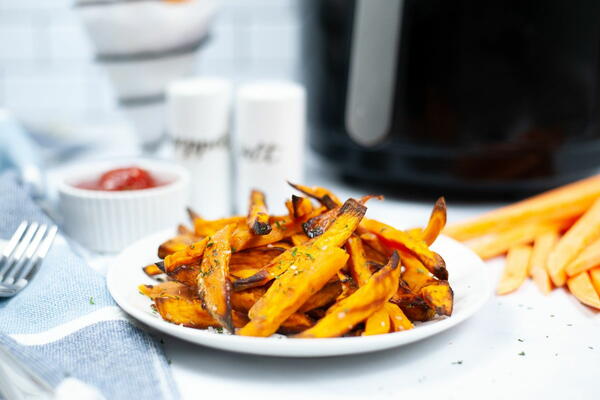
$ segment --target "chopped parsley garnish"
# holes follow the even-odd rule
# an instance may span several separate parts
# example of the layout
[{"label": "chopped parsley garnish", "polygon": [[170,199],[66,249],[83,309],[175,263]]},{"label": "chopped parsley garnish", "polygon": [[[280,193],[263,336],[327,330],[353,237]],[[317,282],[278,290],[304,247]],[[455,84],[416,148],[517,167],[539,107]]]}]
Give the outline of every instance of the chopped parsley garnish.
[{"label": "chopped parsley garnish", "polygon": [[91,305],[95,305],[95,302],[93,297],[90,297],[89,300],[89,304]]},{"label": "chopped parsley garnish", "polygon": [[295,246],[292,250],[291,254],[294,258],[295,257],[297,253],[297,249]]}]

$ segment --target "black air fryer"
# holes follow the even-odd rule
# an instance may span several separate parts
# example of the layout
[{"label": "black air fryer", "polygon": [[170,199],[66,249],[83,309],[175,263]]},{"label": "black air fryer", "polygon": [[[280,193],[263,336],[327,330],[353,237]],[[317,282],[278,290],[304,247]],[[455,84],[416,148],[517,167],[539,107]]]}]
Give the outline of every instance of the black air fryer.
[{"label": "black air fryer", "polygon": [[385,184],[408,184],[440,190],[457,190],[467,193],[521,194],[543,190],[597,172],[600,163],[600,0],[495,1],[456,0],[300,0],[303,22],[302,66],[307,87],[311,146],[345,176]]}]

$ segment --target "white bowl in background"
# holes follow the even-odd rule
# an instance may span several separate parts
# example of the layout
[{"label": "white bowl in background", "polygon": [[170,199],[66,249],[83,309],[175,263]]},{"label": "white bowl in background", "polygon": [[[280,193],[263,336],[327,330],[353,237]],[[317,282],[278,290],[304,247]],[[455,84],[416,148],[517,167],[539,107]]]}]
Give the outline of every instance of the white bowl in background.
[{"label": "white bowl in background", "polygon": [[92,0],[78,0],[77,5],[77,10],[96,50],[96,54],[127,55],[169,50],[194,43],[206,35],[218,7],[218,2],[214,0],[198,0],[183,2],[149,1],[141,2],[100,2]]},{"label": "white bowl in background", "polygon": [[[164,161],[140,159],[98,161],[75,164],[63,170],[58,183],[59,206],[63,217],[64,229],[69,236],[88,249],[101,252],[117,252],[139,239],[151,233],[175,226],[185,219],[185,209],[188,204],[190,178],[188,172],[180,166]],[[77,188],[75,185],[97,179],[105,172],[116,168],[139,167],[147,170],[160,182],[167,182],[159,187],[139,190],[117,191],[103,191]]]}]

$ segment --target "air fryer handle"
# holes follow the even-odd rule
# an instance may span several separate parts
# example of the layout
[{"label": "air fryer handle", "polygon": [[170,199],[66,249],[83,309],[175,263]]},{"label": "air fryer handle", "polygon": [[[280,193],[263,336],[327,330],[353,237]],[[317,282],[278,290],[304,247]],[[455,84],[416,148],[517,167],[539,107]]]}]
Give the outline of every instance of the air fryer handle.
[{"label": "air fryer handle", "polygon": [[389,132],[393,111],[397,59],[400,36],[400,25],[402,21],[402,11],[404,0],[356,0],[356,5],[354,17],[347,100],[345,121],[350,137],[360,145],[373,146],[382,142]]}]

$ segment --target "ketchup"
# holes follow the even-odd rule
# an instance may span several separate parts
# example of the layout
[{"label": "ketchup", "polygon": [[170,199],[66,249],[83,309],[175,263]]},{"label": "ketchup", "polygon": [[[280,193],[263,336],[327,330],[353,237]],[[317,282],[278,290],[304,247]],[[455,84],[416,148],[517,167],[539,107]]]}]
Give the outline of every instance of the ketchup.
[{"label": "ketchup", "polygon": [[153,177],[147,170],[137,167],[130,167],[126,168],[121,168],[110,170],[102,174],[99,179],[89,182],[84,182],[74,185],[78,188],[91,190],[110,191],[117,191],[140,190],[152,188],[160,186]]}]

